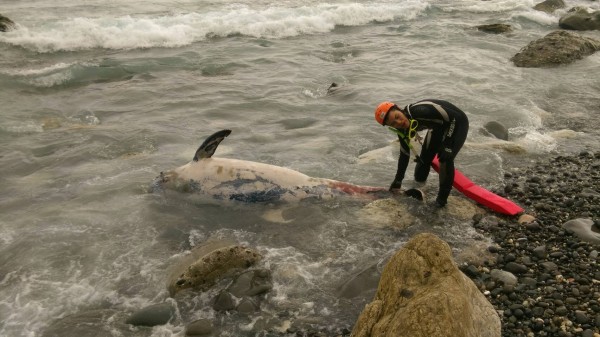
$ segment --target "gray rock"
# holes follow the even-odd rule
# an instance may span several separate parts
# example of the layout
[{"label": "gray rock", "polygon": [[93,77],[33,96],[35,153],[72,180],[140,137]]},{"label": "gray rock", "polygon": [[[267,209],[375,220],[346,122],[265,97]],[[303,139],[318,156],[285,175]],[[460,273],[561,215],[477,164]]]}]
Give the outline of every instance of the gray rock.
[{"label": "gray rock", "polygon": [[213,304],[213,309],[217,311],[227,311],[235,309],[236,305],[236,302],[232,294],[224,290],[220,292],[219,293],[216,297]]},{"label": "gray rock", "polygon": [[600,49],[600,41],[585,37],[566,31],[554,31],[542,38],[532,42],[522,49],[510,59],[517,67],[550,67],[560,65],[568,64],[592,54]]},{"label": "gray rock", "polygon": [[575,312],[576,322],[580,324],[584,324],[589,322],[589,318],[586,313],[585,311],[576,310]]},{"label": "gray rock", "polygon": [[566,5],[563,0],[546,0],[542,2],[537,4],[533,7],[536,10],[542,11],[550,14],[554,12],[555,10],[564,8],[567,6]]},{"label": "gray rock", "polygon": [[505,265],[504,269],[514,274],[522,274],[527,272],[528,270],[528,268],[524,265],[517,263],[514,262],[510,262]]},{"label": "gray rock", "polygon": [[541,263],[541,265],[546,271],[554,271],[558,269],[558,266],[553,262],[545,262]]},{"label": "gray rock", "polygon": [[534,256],[540,259],[546,258],[547,254],[547,249],[545,245],[543,245],[535,248],[534,248],[533,252]]},{"label": "gray rock", "polygon": [[249,270],[237,276],[233,283],[227,289],[230,293],[239,298],[246,296],[253,296],[262,294],[268,292],[273,288],[271,272],[265,269],[259,269],[255,270]]},{"label": "gray rock", "polygon": [[260,310],[260,307],[257,302],[255,302],[252,298],[248,297],[244,297],[240,302],[237,307],[236,310],[241,313],[250,314]]},{"label": "gray rock", "polygon": [[494,121],[490,121],[484,125],[484,129],[490,134],[499,139],[506,140],[508,140],[508,130],[505,126],[498,122]]},{"label": "gray rock", "polygon": [[509,272],[497,269],[494,269],[490,272],[490,276],[496,281],[501,281],[504,285],[508,285],[515,286],[518,282],[518,281],[517,277],[513,274]]},{"label": "gray rock", "polygon": [[569,312],[569,310],[564,306],[559,306],[556,310],[556,314],[560,315],[561,316],[566,316]]},{"label": "gray rock", "polygon": [[600,193],[599,193],[596,191],[588,188],[584,188],[579,195],[580,197],[585,198],[592,198],[590,199],[596,198],[600,198]]},{"label": "gray rock", "polygon": [[600,11],[591,12],[587,9],[582,7],[575,7],[570,10],[566,15],[560,18],[559,23],[559,27],[565,29],[582,31],[589,30],[600,30]]},{"label": "gray rock", "polygon": [[595,334],[593,330],[589,329],[587,329],[582,333],[582,337],[594,337]]},{"label": "gray rock", "polygon": [[190,323],[186,327],[185,336],[207,336],[212,334],[213,330],[212,322],[207,319],[200,319]]},{"label": "gray rock", "polygon": [[577,237],[583,241],[588,242],[594,244],[600,244],[600,233],[598,233],[593,230],[594,224],[593,220],[589,219],[581,218],[570,220],[563,224],[562,227],[568,230],[573,232]]},{"label": "gray rock", "polygon": [[529,277],[523,277],[520,282],[530,287],[531,288],[535,288],[537,284],[537,280],[533,278]]},{"label": "gray rock", "polygon": [[72,315],[68,315],[53,322],[44,330],[39,332],[39,336],[44,337],[63,337],[67,336],[88,337],[111,337],[117,335],[132,337],[139,337],[143,336],[143,332],[137,332],[131,331],[131,326],[123,323],[126,316],[124,313],[111,309],[97,309],[93,310],[79,312]]},{"label": "gray rock", "polygon": [[541,227],[539,223],[534,221],[534,222],[529,223],[525,224],[525,228],[528,230],[533,231],[537,231],[541,230]]},{"label": "gray rock", "polygon": [[175,316],[175,310],[174,306],[170,303],[161,303],[146,307],[132,314],[126,321],[126,323],[136,326],[149,326],[149,327],[166,324]]}]

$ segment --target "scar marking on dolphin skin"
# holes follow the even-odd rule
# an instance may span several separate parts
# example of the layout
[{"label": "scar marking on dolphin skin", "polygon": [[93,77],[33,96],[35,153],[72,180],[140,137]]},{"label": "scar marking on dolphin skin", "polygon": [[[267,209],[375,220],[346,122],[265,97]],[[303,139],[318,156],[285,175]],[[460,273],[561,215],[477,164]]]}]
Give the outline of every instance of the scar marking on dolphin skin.
[{"label": "scar marking on dolphin skin", "polygon": [[223,168],[224,167],[220,166],[217,168],[217,174],[221,174],[223,170]]}]

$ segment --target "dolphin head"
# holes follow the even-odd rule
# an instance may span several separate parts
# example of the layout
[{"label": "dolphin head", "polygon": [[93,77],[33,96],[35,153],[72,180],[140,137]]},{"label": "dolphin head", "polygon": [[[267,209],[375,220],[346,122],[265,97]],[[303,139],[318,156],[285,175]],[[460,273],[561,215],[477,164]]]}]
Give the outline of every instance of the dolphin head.
[{"label": "dolphin head", "polygon": [[187,174],[185,173],[187,168],[205,159],[211,158],[221,141],[231,133],[231,130],[226,129],[217,132],[206,138],[197,150],[191,162],[181,167],[165,172],[161,172],[159,176],[155,178],[150,188],[150,192],[159,191],[163,191],[165,188],[177,190],[183,192],[196,192],[201,191],[200,184]]},{"label": "dolphin head", "polygon": [[151,193],[164,191],[164,189],[169,187],[169,182],[172,182],[170,183],[171,185],[173,180],[172,175],[173,177],[172,171],[167,171],[166,173],[164,172],[160,172],[159,176],[158,176],[153,180],[148,189],[148,192]]},{"label": "dolphin head", "polygon": [[196,181],[192,179],[184,179],[177,173],[177,169],[164,172],[160,172],[159,176],[156,177],[151,185],[150,189],[152,192],[163,191],[166,189],[170,189],[175,190],[180,192],[189,193],[197,192],[201,190],[200,184]]}]

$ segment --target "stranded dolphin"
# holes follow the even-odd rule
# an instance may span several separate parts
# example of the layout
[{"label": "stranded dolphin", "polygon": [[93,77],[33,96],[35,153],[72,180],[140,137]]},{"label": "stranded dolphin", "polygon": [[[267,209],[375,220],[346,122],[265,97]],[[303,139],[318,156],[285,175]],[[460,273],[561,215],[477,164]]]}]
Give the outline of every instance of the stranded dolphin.
[{"label": "stranded dolphin", "polygon": [[212,156],[222,140],[230,134],[232,130],[221,130],[208,137],[197,150],[191,162],[167,172],[161,172],[155,183],[157,186],[173,189],[184,192],[203,194],[224,200],[235,200],[245,202],[270,202],[299,200],[309,198],[329,199],[338,196],[353,196],[374,199],[390,195],[386,188],[376,187],[360,186],[329,179],[310,177],[292,169],[256,162],[223,158],[213,158]]}]

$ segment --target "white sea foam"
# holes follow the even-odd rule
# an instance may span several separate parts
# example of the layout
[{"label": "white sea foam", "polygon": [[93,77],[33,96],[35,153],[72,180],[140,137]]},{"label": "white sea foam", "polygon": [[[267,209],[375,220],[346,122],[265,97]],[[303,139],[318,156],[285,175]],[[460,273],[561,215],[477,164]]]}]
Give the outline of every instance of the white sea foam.
[{"label": "white sea foam", "polygon": [[531,153],[549,153],[557,148],[557,142],[555,138],[548,134],[541,133],[537,131],[530,131],[523,137],[516,141],[523,146]]},{"label": "white sea foam", "polygon": [[531,0],[522,1],[524,0],[505,0],[503,1],[452,1],[436,5],[446,10],[456,10],[480,13],[500,12],[530,8],[536,3]]},{"label": "white sea foam", "polygon": [[68,83],[78,77],[77,73],[86,68],[98,68],[97,64],[87,62],[79,63],[68,63],[60,62],[55,64],[45,66],[10,69],[4,69],[0,70],[0,74],[11,76],[20,81],[36,87],[47,88]]},{"label": "white sea foam", "polygon": [[1,69],[0,73],[12,76],[38,76],[48,74],[71,67],[74,63],[65,63],[61,62],[52,65],[44,66],[37,68],[15,69]]},{"label": "white sea foam", "polygon": [[519,13],[515,13],[510,17],[515,18],[520,18],[537,23],[541,25],[548,25],[546,26],[554,25],[558,25],[559,17],[558,15],[535,10],[526,10],[528,11],[523,11]]},{"label": "white sea foam", "polygon": [[[89,303],[102,301],[115,296],[114,292],[106,292],[89,283],[89,280],[83,280],[75,281],[76,276],[66,282],[52,281],[45,279],[46,275],[38,274],[22,275],[20,282],[24,285],[20,289],[19,293],[0,303],[9,305],[12,309],[4,321],[8,323],[0,331],[0,335],[12,335],[13,329],[22,328],[21,332],[33,335],[52,319],[58,317],[66,311],[83,306]],[[52,288],[52,293],[40,296],[40,293]]]},{"label": "white sea foam", "polygon": [[48,22],[35,27],[23,27],[0,36],[0,41],[40,52],[71,51],[96,48],[119,49],[128,49],[158,47],[177,47],[187,45],[214,36],[224,37],[234,34],[276,39],[306,34],[326,33],[332,30],[338,25],[352,26],[366,24],[373,21],[385,22],[398,19],[407,20],[414,18],[428,7],[426,2],[415,0],[398,4],[386,3],[360,4],[356,3],[340,4],[318,4],[311,7],[272,7],[258,10],[249,8],[244,6],[236,10],[192,13],[155,17],[136,17],[132,16],[95,18],[80,17],[57,22]]},{"label": "white sea foam", "polygon": [[68,83],[69,81],[73,79],[73,74],[69,71],[64,72],[60,72],[37,78],[27,81],[31,85],[42,88],[48,88]]},{"label": "white sea foam", "polygon": [[40,133],[44,131],[43,124],[32,121],[26,121],[24,122],[8,122],[0,125],[0,130],[2,130],[10,133],[21,134],[36,133]]}]

